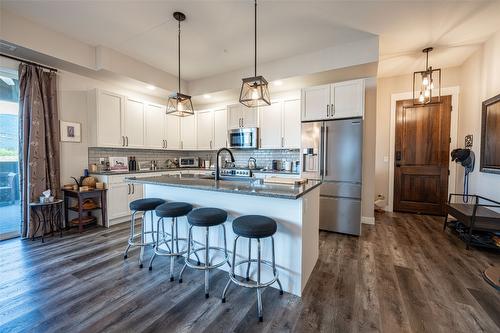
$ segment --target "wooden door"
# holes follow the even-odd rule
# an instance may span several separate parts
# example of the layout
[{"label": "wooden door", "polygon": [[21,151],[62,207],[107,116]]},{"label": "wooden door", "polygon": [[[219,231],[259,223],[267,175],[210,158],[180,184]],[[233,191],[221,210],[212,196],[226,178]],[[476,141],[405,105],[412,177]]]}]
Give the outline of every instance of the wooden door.
[{"label": "wooden door", "polygon": [[283,112],[283,140],[284,148],[293,149],[300,149],[301,143],[301,133],[300,110],[300,100],[290,100],[284,101]]},{"label": "wooden door", "polygon": [[259,107],[260,117],[261,122],[260,131],[260,148],[265,149],[281,149],[283,141],[282,134],[282,102],[275,102],[268,106]]},{"label": "wooden door", "polygon": [[146,124],[145,139],[146,147],[154,149],[165,149],[166,132],[165,107],[159,105],[151,104],[147,104],[145,108],[145,120]]},{"label": "wooden door", "polygon": [[327,85],[318,86],[306,88],[302,89],[302,121],[319,120],[326,119],[328,118],[330,103],[330,89],[331,85],[327,84]]},{"label": "wooden door", "polygon": [[198,150],[209,150],[213,149],[213,143],[214,137],[213,139],[214,125],[214,113],[211,109],[207,111],[202,111],[198,112],[196,116],[197,120],[197,146]]},{"label": "wooden door", "polygon": [[451,115],[451,96],[443,96],[440,104],[432,104],[424,106],[413,106],[412,100],[398,101],[396,105],[395,159],[394,190],[394,210],[407,212],[438,215],[444,215],[448,189],[449,167],[450,123]]}]

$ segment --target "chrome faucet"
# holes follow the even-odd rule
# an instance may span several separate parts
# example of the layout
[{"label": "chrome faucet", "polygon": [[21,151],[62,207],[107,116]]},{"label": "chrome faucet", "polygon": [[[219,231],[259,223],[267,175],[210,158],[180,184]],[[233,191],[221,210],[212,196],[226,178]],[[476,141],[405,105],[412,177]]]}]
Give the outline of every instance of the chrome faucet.
[{"label": "chrome faucet", "polygon": [[215,179],[217,182],[220,178],[220,170],[219,159],[220,153],[223,151],[227,151],[230,155],[231,159],[231,163],[232,161],[234,164],[235,160],[233,154],[228,148],[222,148],[218,150],[216,154],[216,166],[215,175]]}]

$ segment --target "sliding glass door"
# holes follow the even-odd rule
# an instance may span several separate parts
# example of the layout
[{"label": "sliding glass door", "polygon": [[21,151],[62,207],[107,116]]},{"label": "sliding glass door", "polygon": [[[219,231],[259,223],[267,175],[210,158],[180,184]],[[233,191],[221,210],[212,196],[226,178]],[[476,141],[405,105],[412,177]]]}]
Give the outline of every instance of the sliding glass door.
[{"label": "sliding glass door", "polygon": [[18,98],[19,100],[19,90],[17,70],[0,67],[0,240],[16,237],[20,235],[21,214],[19,184],[19,159],[18,155],[19,139],[18,131],[19,111]]}]

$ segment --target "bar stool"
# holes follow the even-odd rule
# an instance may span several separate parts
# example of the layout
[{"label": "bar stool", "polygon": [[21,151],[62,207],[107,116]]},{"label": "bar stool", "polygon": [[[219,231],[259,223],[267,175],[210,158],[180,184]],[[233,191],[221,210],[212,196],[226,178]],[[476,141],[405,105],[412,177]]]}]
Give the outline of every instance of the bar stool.
[{"label": "bar stool", "polygon": [[[131,225],[129,238],[127,247],[124,254],[124,259],[128,259],[128,252],[131,246],[140,246],[141,248],[139,258],[139,267],[143,268],[144,246],[152,246],[155,244],[154,231],[154,225],[153,210],[158,206],[166,202],[165,200],[157,198],[148,198],[146,199],[140,199],[132,201],[129,205],[129,209],[133,211],[131,218]],[[138,212],[143,212],[141,223],[141,233],[136,235],[135,232],[135,217]],[[146,215],[148,211],[151,212],[151,231],[145,231],[145,221]],[[152,242],[146,242],[145,238],[147,234],[151,234]],[[140,238],[140,242],[136,242],[136,238]]]},{"label": "bar stool", "polygon": [[[209,298],[209,274],[210,270],[220,267],[226,263],[230,266],[228,253],[227,253],[226,230],[224,224],[227,218],[227,212],[217,208],[199,208],[192,211],[187,215],[188,221],[190,225],[188,235],[188,247],[187,254],[185,258],[185,263],[179,275],[179,283],[182,283],[182,275],[186,267],[188,267],[200,270],[204,270],[205,274],[205,297]],[[224,248],[209,246],[209,228],[215,226],[221,226],[223,231],[224,243]],[[204,246],[193,250],[190,245],[193,243],[192,234],[193,227],[200,227],[205,228],[205,242]],[[193,265],[190,261],[191,253],[196,253],[200,251],[205,251],[205,260],[204,264]],[[224,258],[220,261],[214,264],[211,262],[210,255],[210,251],[215,251],[224,252]]]},{"label": "bar stool", "polygon": [[[232,262],[231,269],[229,273],[229,280],[224,289],[222,296],[222,303],[225,303],[226,299],[225,297],[230,284],[232,282],[240,286],[251,288],[256,288],[257,292],[257,300],[259,321],[263,322],[261,289],[269,286],[275,282],[279,283],[280,295],[284,294],[278,274],[275,263],[274,235],[277,229],[277,225],[276,221],[266,216],[254,215],[247,215],[236,218],[232,223],[233,231],[236,235],[234,242]],[[250,272],[250,266],[253,262],[257,263],[257,279],[256,283],[239,281],[235,274],[235,267],[247,263],[246,276],[246,281],[250,281],[249,270]],[[236,262],[235,263],[237,242],[240,237],[248,238],[248,259]],[[271,237],[272,247],[272,262],[261,259],[261,239]],[[273,278],[266,282],[261,282],[261,264],[271,267],[273,272]],[[257,239],[257,259],[251,259],[251,243],[252,239]]]},{"label": "bar stool", "polygon": [[[153,254],[149,263],[149,270],[152,270],[152,265],[156,256],[170,256],[170,281],[174,281],[174,277],[173,273],[174,267],[175,257],[185,254],[187,251],[184,249],[179,251],[179,241],[187,242],[188,238],[179,238],[177,221],[178,217],[184,216],[190,212],[193,208],[191,204],[183,202],[167,202],[156,207],[155,212],[159,218],[157,222],[156,231],[156,241]],[[170,234],[165,232],[165,227],[164,218],[171,218],[171,230]],[[166,244],[167,250],[160,248]],[[161,222],[162,231],[160,234],[160,223]],[[195,254],[198,259],[197,252]],[[198,266],[199,264],[199,258],[198,260]]]}]

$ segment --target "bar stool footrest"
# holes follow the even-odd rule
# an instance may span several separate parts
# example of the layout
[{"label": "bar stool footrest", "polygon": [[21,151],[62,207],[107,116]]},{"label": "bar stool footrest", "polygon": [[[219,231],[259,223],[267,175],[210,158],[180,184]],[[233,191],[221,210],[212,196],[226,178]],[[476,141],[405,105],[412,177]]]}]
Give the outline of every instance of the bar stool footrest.
[{"label": "bar stool footrest", "polygon": [[[279,276],[277,269],[273,275],[273,277],[270,281],[262,282],[258,285],[255,283],[249,283],[238,280],[235,274],[232,274],[230,270],[229,275],[229,276],[232,281],[233,282],[238,285],[241,286],[249,288],[263,288],[267,287],[271,285],[277,281],[279,277]],[[256,259],[249,259],[251,260],[245,259],[247,260],[242,260],[235,263],[235,265],[234,269],[239,266],[243,264],[253,263],[257,263],[259,261]],[[271,262],[265,260],[261,260],[260,263],[273,269],[273,266]]]}]

